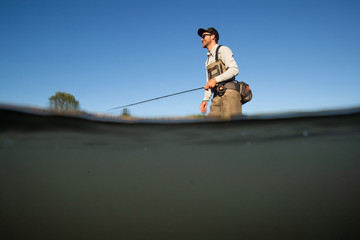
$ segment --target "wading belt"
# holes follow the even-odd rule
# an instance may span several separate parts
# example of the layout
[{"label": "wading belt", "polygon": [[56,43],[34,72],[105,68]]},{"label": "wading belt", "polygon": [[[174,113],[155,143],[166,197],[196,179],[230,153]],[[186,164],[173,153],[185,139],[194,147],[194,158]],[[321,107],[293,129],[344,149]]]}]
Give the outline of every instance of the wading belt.
[{"label": "wading belt", "polygon": [[240,92],[240,85],[237,81],[233,80],[229,80],[231,81],[228,81],[217,83],[214,89],[214,97],[216,96],[220,96],[220,97],[224,95],[227,89],[231,89]]}]

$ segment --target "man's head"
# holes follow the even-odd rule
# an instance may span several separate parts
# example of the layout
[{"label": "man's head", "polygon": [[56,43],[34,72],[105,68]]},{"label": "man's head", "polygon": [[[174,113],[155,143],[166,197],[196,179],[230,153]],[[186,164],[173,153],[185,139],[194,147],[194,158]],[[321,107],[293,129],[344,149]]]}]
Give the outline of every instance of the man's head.
[{"label": "man's head", "polygon": [[219,35],[216,29],[211,27],[207,29],[200,28],[198,31],[198,35],[202,38],[201,40],[203,44],[203,48],[207,48],[210,46],[208,45],[213,45],[217,43],[218,43],[219,37]]}]

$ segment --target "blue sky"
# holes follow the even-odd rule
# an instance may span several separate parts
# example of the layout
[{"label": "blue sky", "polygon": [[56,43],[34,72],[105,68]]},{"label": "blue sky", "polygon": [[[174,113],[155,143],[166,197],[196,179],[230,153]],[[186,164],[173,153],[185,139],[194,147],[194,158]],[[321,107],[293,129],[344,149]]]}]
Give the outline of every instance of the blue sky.
[{"label": "blue sky", "polygon": [[[273,113],[293,111],[309,111],[360,106],[360,1],[354,0],[257,0],[215,1],[173,1],[57,0],[0,0],[0,103],[4,103],[47,108],[49,97],[59,90],[73,94],[80,103],[82,111],[118,115],[121,110],[109,111],[110,108],[199,87],[205,86],[205,67],[206,53],[197,34],[198,28],[214,27],[220,32],[220,44],[231,47],[239,68],[238,80],[248,82],[254,93],[253,100],[243,106],[243,112],[249,115],[261,113]],[[142,117],[185,116],[200,113],[199,105],[203,97],[203,89],[189,93],[130,107],[131,115]]]}]

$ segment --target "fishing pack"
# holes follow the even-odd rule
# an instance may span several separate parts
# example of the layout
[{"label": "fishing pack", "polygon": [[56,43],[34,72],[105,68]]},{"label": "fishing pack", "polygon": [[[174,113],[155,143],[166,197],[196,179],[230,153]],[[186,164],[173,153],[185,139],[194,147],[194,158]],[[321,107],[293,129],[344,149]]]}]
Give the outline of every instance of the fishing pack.
[{"label": "fishing pack", "polygon": [[[244,104],[248,102],[252,99],[252,92],[248,84],[242,81],[240,82],[236,81],[235,78],[229,80],[224,82],[218,83],[215,90],[215,94],[221,96],[225,93],[226,89],[233,89],[239,91],[241,96],[241,103]],[[208,78],[209,80],[217,76],[218,76],[227,70],[226,66],[225,65],[222,60],[218,58],[218,54],[219,50],[222,45],[219,45],[215,53],[215,62],[211,64],[209,64],[207,68]]]}]

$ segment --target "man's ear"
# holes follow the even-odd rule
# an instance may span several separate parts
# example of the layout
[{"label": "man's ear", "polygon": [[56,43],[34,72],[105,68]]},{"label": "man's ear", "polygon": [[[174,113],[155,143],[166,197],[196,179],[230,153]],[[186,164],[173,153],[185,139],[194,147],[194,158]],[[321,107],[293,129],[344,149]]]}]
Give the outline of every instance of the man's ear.
[{"label": "man's ear", "polygon": [[215,40],[216,39],[215,34],[212,34],[211,37],[212,40]]}]

